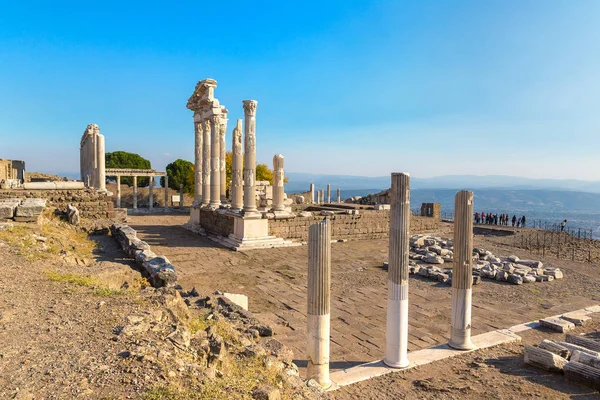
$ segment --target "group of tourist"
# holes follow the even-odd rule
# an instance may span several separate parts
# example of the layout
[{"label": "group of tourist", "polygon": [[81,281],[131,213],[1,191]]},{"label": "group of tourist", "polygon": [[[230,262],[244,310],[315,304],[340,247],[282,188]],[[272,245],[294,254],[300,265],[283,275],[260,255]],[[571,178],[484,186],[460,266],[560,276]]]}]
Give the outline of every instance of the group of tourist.
[{"label": "group of tourist", "polygon": [[514,214],[511,220],[509,214],[496,214],[481,212],[482,213],[476,212],[474,218],[476,224],[480,224],[497,225],[508,226],[512,222],[513,227],[526,227],[526,218],[524,215],[518,218]]}]

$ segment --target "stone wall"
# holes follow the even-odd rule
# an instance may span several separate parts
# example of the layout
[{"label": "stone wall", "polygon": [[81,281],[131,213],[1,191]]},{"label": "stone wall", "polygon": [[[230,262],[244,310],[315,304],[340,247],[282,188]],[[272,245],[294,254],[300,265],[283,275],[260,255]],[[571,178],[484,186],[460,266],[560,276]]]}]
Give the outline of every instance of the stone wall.
[{"label": "stone wall", "polygon": [[[338,214],[328,217],[332,222],[332,239],[375,239],[388,237],[389,229],[389,217],[390,213],[388,210],[368,211],[361,210],[360,214],[354,215]],[[323,216],[314,216],[312,217],[299,217],[288,220],[273,220],[269,221],[269,234],[281,238],[298,241],[308,241],[308,229],[310,225],[317,223],[323,219]],[[411,233],[418,233],[435,230],[439,228],[439,219],[416,216],[411,216]]]},{"label": "stone wall", "polygon": [[0,199],[13,198],[25,199],[26,198],[45,198],[48,206],[59,208],[61,211],[65,211],[68,204],[75,206],[79,210],[81,217],[92,218],[114,218],[117,216],[111,198],[92,189],[78,190],[0,190]]},{"label": "stone wall", "polygon": [[234,218],[230,215],[224,214],[217,211],[213,211],[200,209],[200,225],[207,233],[220,236],[227,237],[233,232],[234,228]]}]

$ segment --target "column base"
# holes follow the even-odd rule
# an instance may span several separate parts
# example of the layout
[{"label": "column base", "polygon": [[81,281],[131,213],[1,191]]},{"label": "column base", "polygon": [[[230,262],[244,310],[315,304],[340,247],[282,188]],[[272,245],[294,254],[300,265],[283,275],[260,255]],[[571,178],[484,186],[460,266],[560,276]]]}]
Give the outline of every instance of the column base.
[{"label": "column base", "polygon": [[302,244],[285,240],[268,234],[268,220],[263,218],[259,213],[257,218],[254,214],[250,216],[246,215],[242,216],[234,215],[234,233],[230,234],[228,238],[212,236],[209,238],[233,250],[238,251],[269,248],[279,247],[298,246]]},{"label": "column base", "polygon": [[470,338],[467,340],[459,341],[451,339],[448,343],[448,346],[456,350],[464,350],[464,351],[477,349],[476,348],[476,346],[471,342]]}]

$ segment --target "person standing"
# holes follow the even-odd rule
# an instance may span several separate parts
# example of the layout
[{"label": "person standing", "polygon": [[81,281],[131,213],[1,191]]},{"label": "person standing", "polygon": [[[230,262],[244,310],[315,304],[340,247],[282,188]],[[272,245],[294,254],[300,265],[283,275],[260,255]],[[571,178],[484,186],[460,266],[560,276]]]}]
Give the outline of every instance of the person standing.
[{"label": "person standing", "polygon": [[561,232],[564,232],[565,226],[566,228],[567,220],[568,219],[566,219],[562,221],[561,226]]},{"label": "person standing", "polygon": [[521,225],[522,227],[526,227],[526,217],[523,215],[521,218]]},{"label": "person standing", "polygon": [[515,227],[515,225],[517,221],[516,215],[513,215],[512,220],[512,227]]}]

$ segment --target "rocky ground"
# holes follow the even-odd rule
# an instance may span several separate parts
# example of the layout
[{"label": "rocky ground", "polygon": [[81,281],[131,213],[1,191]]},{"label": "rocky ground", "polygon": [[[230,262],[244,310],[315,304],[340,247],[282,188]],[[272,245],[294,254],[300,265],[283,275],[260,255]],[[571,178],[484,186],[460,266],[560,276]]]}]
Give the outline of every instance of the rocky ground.
[{"label": "rocky ground", "polygon": [[0,231],[0,253],[3,266],[0,279],[0,398],[5,399],[139,399],[265,398],[278,395],[282,398],[310,398],[318,396],[318,392],[304,384],[291,360],[291,352],[271,337],[271,328],[260,324],[248,313],[219,296],[150,287],[120,250],[112,238],[102,235],[92,237],[48,214],[41,226],[16,224],[13,229]]}]

